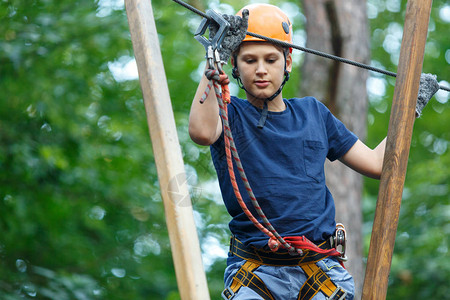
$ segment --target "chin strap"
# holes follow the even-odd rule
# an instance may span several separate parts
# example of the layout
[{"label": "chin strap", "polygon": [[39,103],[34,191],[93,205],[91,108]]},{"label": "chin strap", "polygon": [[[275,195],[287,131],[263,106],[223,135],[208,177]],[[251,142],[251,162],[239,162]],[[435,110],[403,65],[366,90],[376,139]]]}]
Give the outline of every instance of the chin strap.
[{"label": "chin strap", "polygon": [[236,67],[234,67],[232,71],[232,76],[237,80],[238,86],[242,89],[248,94],[257,99],[260,99],[264,101],[263,107],[260,118],[258,122],[257,127],[261,129],[263,128],[267,118],[268,114],[268,102],[271,101],[280,94],[285,84],[289,79],[290,75],[289,72],[285,69],[284,75],[284,79],[278,90],[271,96],[267,98],[260,98],[255,96],[246,89],[237,73],[236,72]]},{"label": "chin strap", "polygon": [[268,102],[272,100],[280,94],[285,84],[289,79],[289,73],[286,69],[285,72],[285,76],[283,81],[280,87],[279,88],[271,97],[264,99],[263,109],[261,113],[260,119],[259,119],[257,127],[261,129],[263,128],[267,118],[268,114]]}]

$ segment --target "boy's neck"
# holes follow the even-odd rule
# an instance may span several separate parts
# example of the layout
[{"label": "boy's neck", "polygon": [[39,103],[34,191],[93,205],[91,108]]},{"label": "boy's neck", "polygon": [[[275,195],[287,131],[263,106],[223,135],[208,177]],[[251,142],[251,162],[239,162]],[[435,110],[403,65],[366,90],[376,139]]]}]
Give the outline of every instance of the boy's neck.
[{"label": "boy's neck", "polygon": [[[285,110],[286,106],[281,95],[279,95],[274,99],[268,102],[268,111],[277,112],[281,112]],[[248,97],[248,100],[252,105],[261,109],[263,109],[264,101],[263,99]]]}]

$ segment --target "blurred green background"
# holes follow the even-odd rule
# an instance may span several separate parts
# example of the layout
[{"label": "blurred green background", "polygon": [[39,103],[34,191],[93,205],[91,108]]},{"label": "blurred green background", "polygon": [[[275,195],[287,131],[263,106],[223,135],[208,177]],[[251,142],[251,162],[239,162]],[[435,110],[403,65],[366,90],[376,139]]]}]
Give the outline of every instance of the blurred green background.
[{"label": "blurred green background", "polygon": [[[0,6],[0,299],[179,299],[162,203],[124,5],[121,0],[1,0]],[[450,127],[449,93],[440,90],[415,125],[388,291],[388,299],[450,299],[450,261],[449,257],[450,209],[449,197]],[[228,216],[222,204],[208,148],[197,146],[189,139],[187,131],[188,112],[203,67],[204,49],[192,36],[202,18],[171,1],[157,0],[152,3],[183,155],[212,299],[219,299],[228,241]],[[406,1],[394,0],[367,0],[371,31],[372,65],[395,72],[398,59]],[[450,4],[445,0],[434,0],[433,4],[423,70],[437,75],[441,85],[450,86]],[[395,80],[372,72],[367,84],[370,101],[368,145],[376,145],[386,134]],[[363,208],[366,255],[368,247],[379,182],[368,178],[365,182]],[[305,45],[304,22],[300,1],[270,1],[289,10],[295,26],[295,43]],[[243,6],[241,1],[211,1],[198,0],[188,2],[199,8],[210,8],[223,13],[234,13]],[[297,96],[296,83],[286,85],[285,97]],[[295,53],[296,66],[300,64],[305,53]],[[302,75],[297,73],[291,80],[301,80]],[[239,89],[233,83],[232,93]]]}]

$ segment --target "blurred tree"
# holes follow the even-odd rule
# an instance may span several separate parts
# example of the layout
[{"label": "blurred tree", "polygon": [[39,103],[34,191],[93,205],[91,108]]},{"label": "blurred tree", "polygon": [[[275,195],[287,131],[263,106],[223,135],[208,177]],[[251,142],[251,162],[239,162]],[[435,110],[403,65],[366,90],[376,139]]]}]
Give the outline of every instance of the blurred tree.
[{"label": "blurred tree", "polygon": [[[362,140],[365,140],[367,129],[367,114],[368,106],[366,86],[368,71],[314,55],[306,55],[301,70],[300,92],[302,96],[311,95],[323,102],[330,110],[339,119]],[[366,5],[365,1],[311,0],[302,0],[302,5],[306,19],[307,47],[366,64],[370,62],[370,52],[368,22],[366,12]],[[362,176],[340,163],[327,161],[325,165],[327,185],[334,197],[336,206],[336,221],[344,224],[348,235],[346,254],[349,259],[346,266],[355,279],[355,295],[356,299],[360,298],[364,274],[362,240],[362,214],[361,210],[362,188]]]},{"label": "blurred tree", "polygon": [[2,27],[0,31],[0,84],[3,96],[0,106],[0,187],[0,228],[2,233],[0,239],[0,293],[12,298],[33,297],[53,299],[139,299],[150,295],[160,299],[176,288],[156,177],[138,81],[124,81],[111,71],[116,66],[121,67],[133,57],[126,18],[123,8],[87,1],[1,1]]}]

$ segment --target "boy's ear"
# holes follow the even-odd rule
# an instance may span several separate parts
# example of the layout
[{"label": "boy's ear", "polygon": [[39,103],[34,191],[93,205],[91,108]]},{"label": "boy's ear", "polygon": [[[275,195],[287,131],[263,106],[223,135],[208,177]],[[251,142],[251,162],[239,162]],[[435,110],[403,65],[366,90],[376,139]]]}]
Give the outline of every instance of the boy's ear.
[{"label": "boy's ear", "polygon": [[237,67],[235,63],[235,57],[234,55],[230,58],[230,62],[233,67],[232,70],[232,74],[233,78],[237,79],[238,77],[239,79],[239,73],[237,69]]},{"label": "boy's ear", "polygon": [[286,69],[289,73],[290,72],[292,71],[292,57],[291,53],[289,53],[286,58]]},{"label": "boy's ear", "polygon": [[238,77],[239,79],[239,73],[236,66],[235,65],[232,69],[232,74],[233,78],[237,79]]}]

